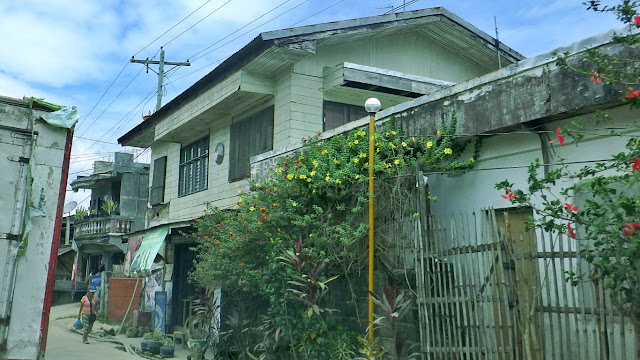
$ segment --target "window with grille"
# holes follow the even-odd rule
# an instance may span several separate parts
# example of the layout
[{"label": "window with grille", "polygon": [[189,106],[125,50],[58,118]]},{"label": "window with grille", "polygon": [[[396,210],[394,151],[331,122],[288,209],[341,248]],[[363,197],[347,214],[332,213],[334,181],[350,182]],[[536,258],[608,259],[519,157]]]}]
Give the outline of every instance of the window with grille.
[{"label": "window with grille", "polygon": [[231,182],[247,178],[250,174],[250,157],[269,151],[273,149],[273,135],[274,107],[271,106],[247,118],[237,122],[231,125],[229,157],[229,181]]},{"label": "window with grille", "polygon": [[323,106],[324,130],[325,131],[341,126],[349,122],[360,119],[368,115],[363,106],[359,106],[326,101],[324,101]]},{"label": "window with grille", "polygon": [[179,183],[178,196],[184,196],[207,189],[208,182],[209,138],[208,136],[181,148],[180,152],[179,175]]}]

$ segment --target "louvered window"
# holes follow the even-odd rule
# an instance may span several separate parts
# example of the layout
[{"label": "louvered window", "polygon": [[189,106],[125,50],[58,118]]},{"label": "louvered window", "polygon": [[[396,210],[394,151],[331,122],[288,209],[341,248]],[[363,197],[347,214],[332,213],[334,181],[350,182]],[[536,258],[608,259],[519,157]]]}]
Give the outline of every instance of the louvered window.
[{"label": "louvered window", "polygon": [[230,145],[229,158],[230,156],[229,171],[229,181],[231,182],[243,179],[248,178],[250,174],[250,157],[269,151],[273,149],[273,137],[274,107],[271,106],[247,118],[237,122],[231,125]]},{"label": "louvered window", "polygon": [[323,107],[324,119],[324,131],[326,131],[343,125],[349,122],[360,119],[368,115],[363,106],[359,106],[339,103],[334,102],[324,101]]},{"label": "louvered window", "polygon": [[179,183],[178,196],[184,196],[207,189],[208,181],[208,167],[209,145],[209,138],[208,136],[181,148],[180,154],[179,175]]},{"label": "louvered window", "polygon": [[162,203],[164,200],[165,183],[166,169],[166,165],[167,157],[165,156],[154,160],[152,176],[152,185],[150,191],[149,197],[151,205],[156,205]]}]

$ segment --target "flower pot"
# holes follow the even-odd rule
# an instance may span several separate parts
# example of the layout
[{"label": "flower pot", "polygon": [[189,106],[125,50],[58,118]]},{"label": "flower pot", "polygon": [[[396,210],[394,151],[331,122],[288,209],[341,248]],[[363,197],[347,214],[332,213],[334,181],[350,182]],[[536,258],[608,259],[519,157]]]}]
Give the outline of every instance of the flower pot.
[{"label": "flower pot", "polygon": [[146,339],[141,341],[141,345],[140,347],[141,351],[149,351],[149,342],[150,344],[151,340],[146,340]]},{"label": "flower pot", "polygon": [[151,341],[148,346],[149,350],[152,354],[156,355],[160,354],[160,348],[162,347],[162,343],[158,341]]},{"label": "flower pot", "polygon": [[190,352],[192,360],[202,360],[207,346],[207,340],[205,339],[189,339],[187,342],[188,348]]},{"label": "flower pot", "polygon": [[165,346],[167,345],[160,347],[160,356],[163,358],[170,358],[174,357],[174,346],[172,345]]}]

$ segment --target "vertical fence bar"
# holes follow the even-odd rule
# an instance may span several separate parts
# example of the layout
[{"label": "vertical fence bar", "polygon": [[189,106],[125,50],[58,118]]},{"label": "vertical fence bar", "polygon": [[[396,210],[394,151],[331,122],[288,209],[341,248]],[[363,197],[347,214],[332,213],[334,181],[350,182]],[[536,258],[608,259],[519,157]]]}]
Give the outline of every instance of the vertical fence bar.
[{"label": "vertical fence bar", "polygon": [[[558,293],[558,306],[560,309],[564,308],[573,307],[574,301],[568,297],[567,284],[564,278],[566,269],[565,268],[565,260],[564,243],[570,239],[562,235],[559,235],[558,243],[559,263],[559,272],[556,272],[556,283],[560,282],[561,285],[563,300]],[[574,348],[572,345],[572,339],[567,335],[571,332],[570,325],[570,316],[569,311],[564,311],[564,317],[565,331],[563,331],[563,337],[566,336],[567,352],[570,358],[574,358]]]},{"label": "vertical fence bar", "polygon": [[[546,320],[542,325],[544,329],[549,328],[549,334],[543,335],[544,341],[544,356],[546,360],[547,354],[551,354],[551,359],[556,359],[555,355],[557,347],[555,345],[555,328],[553,314],[547,310],[543,310]],[[542,261],[544,270],[544,276],[541,283],[541,288],[545,290],[546,296],[541,305],[543,309],[547,308],[548,309],[552,306],[551,283],[550,285],[549,266],[548,260],[546,257],[542,257]],[[540,231],[542,241],[540,243],[543,255],[547,253],[547,240],[551,240],[544,236],[546,234],[552,235],[541,230]]]}]

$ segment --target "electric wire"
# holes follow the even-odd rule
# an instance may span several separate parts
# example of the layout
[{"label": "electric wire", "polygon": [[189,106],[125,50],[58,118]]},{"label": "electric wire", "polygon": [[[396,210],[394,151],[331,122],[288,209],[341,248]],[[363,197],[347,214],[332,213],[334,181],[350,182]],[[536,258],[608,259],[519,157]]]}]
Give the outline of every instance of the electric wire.
[{"label": "electric wire", "polygon": [[[255,22],[257,21],[291,1],[292,0],[285,0],[285,1],[253,20],[241,27],[237,29],[231,33],[207,47],[201,50],[188,58],[193,60],[191,61],[195,61],[201,58],[205,55],[209,53],[209,51],[202,56],[197,56],[207,50],[229,37]],[[302,2],[305,3],[309,1],[307,0]]]},{"label": "electric wire", "polygon": [[390,14],[395,12],[395,11],[405,7],[408,5],[411,5],[419,1],[420,0],[411,0],[408,2],[402,4],[404,5],[400,5],[396,7],[391,9],[384,13],[385,14]]},{"label": "electric wire", "polygon": [[108,87],[103,93],[96,103],[94,104],[92,108],[87,115],[84,116],[82,120],[78,121],[78,123],[76,127],[76,131],[80,126],[84,124],[84,120],[88,119],[89,116],[97,106],[111,88],[112,87],[129,64],[128,60],[127,62],[115,78]]},{"label": "electric wire", "polygon": [[346,0],[340,0],[333,4],[301,20],[297,22],[290,25],[288,26],[291,27],[292,27],[309,19],[331,8],[345,1]]},{"label": "electric wire", "polygon": [[[207,4],[213,0],[207,0],[207,1],[193,11],[188,15],[182,19],[177,23],[149,43],[133,55],[134,57],[155,42],[161,38],[176,27],[203,7]],[[171,41],[175,40],[175,38],[171,40]]]},{"label": "electric wire", "polygon": [[194,24],[186,29],[163,45],[163,47],[165,47],[172,42],[203,21],[210,16],[231,2],[233,0],[229,0],[211,12]]}]

